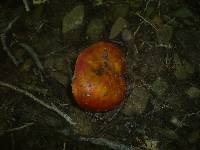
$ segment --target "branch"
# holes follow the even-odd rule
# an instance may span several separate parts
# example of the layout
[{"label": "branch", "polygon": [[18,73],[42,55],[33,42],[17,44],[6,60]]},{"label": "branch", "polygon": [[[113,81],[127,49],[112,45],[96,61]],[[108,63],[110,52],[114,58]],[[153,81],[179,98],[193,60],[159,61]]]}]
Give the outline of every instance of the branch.
[{"label": "branch", "polygon": [[150,25],[157,31],[158,31],[157,27],[153,24],[147,20],[142,16],[138,13],[135,14],[138,16],[143,20],[144,20],[144,22],[148,23]]},{"label": "branch", "polygon": [[30,8],[28,4],[27,0],[23,0],[24,6],[26,11],[29,12],[30,10]]},{"label": "branch", "polygon": [[140,29],[144,21],[142,21],[134,32],[133,36],[134,36],[135,39],[136,35]]},{"label": "branch", "polygon": [[112,149],[117,150],[134,150],[133,146],[131,145],[125,145],[117,142],[111,141],[107,139],[103,138],[90,138],[80,137],[80,139],[78,140],[85,142],[89,142],[93,144],[104,146],[106,146]]},{"label": "branch", "polygon": [[148,0],[146,3],[145,7],[144,12],[146,12],[148,8],[148,6],[151,0]]},{"label": "branch", "polygon": [[8,47],[6,43],[6,34],[4,33],[3,32],[0,36],[3,49],[7,54],[15,65],[18,66],[19,64],[19,63],[15,57],[13,56]]},{"label": "branch", "polygon": [[39,59],[38,55],[36,53],[33,48],[28,45],[24,43],[19,43],[19,45],[25,49],[30,55],[34,61],[36,65],[39,69],[43,71],[44,69],[44,68],[40,60]]},{"label": "branch", "polygon": [[9,48],[6,43],[6,36],[7,32],[11,29],[13,25],[19,18],[19,16],[16,17],[12,20],[9,22],[8,26],[4,29],[0,35],[2,45],[3,49],[11,59],[13,63],[17,66],[19,65],[19,63],[16,59],[12,54],[9,49]]},{"label": "branch", "polygon": [[52,111],[53,111],[63,118],[69,123],[72,125],[75,125],[76,123],[72,121],[72,119],[65,113],[60,110],[53,104],[50,105],[48,104],[36,97],[32,94],[27,91],[26,91],[15,86],[4,82],[0,81],[0,85],[4,87],[6,87],[18,92],[23,94],[27,96],[33,100],[34,101],[46,108]]},{"label": "branch", "polygon": [[3,33],[7,33],[12,27],[15,22],[19,19],[19,16],[17,16],[12,20],[10,21],[8,25],[3,31]]},{"label": "branch", "polygon": [[200,109],[199,111],[187,114],[185,114],[185,115],[181,121],[181,125],[182,124],[186,121],[186,119],[193,116],[197,116],[200,115]]},{"label": "branch", "polygon": [[31,123],[27,123],[19,127],[13,128],[6,130],[6,132],[11,132],[18,131],[31,126],[35,124],[32,122]]}]

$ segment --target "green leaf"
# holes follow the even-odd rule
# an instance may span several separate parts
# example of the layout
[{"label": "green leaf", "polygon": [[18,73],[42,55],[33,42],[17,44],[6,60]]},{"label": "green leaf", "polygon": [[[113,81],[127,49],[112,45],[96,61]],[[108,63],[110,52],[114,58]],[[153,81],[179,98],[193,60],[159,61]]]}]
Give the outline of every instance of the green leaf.
[{"label": "green leaf", "polygon": [[78,5],[80,6],[77,6],[74,8],[73,9],[70,13],[66,13],[66,14],[63,20],[62,32],[65,33],[66,33],[77,28],[83,23],[84,13],[84,6],[82,5]]},{"label": "green leaf", "polygon": [[109,39],[113,39],[117,37],[123,30],[123,29],[127,28],[128,25],[126,24],[128,24],[126,20],[124,18],[120,17],[114,22],[114,23],[111,29],[111,30],[110,34]]}]

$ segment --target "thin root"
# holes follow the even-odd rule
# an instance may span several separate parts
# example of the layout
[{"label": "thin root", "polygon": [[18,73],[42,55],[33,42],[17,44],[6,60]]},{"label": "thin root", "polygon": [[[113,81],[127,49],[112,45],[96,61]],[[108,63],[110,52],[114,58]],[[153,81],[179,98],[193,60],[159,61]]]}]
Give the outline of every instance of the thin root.
[{"label": "thin root", "polygon": [[63,118],[69,123],[72,125],[75,125],[76,123],[72,121],[72,120],[68,115],[57,108],[53,103],[50,105],[48,104],[36,97],[32,94],[27,91],[24,90],[13,85],[0,81],[0,85],[4,87],[6,87],[18,92],[23,94],[29,97],[30,98],[34,101],[46,108],[52,111],[53,111]]}]

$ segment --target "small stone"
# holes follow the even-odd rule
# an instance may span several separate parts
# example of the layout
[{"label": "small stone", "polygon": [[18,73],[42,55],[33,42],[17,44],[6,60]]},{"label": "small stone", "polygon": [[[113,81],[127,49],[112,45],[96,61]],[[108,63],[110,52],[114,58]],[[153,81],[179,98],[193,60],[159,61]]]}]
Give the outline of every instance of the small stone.
[{"label": "small stone", "polygon": [[144,112],[147,105],[149,99],[151,95],[150,94],[145,88],[141,87],[135,87],[132,92],[125,104],[125,105],[122,111],[124,114],[130,116],[136,113],[137,114],[142,114]]},{"label": "small stone", "polygon": [[194,68],[190,63],[185,60],[180,58],[176,53],[174,56],[174,57],[175,72],[174,73],[177,78],[178,79],[180,80],[185,79],[191,76],[194,72]]},{"label": "small stone", "polygon": [[163,95],[166,91],[168,87],[167,81],[166,83],[163,79],[162,79],[159,77],[153,82],[152,87],[152,91],[153,91],[159,96]]},{"label": "small stone", "polygon": [[185,93],[191,98],[199,98],[200,96],[200,89],[195,87],[191,87],[187,90],[186,91]]}]

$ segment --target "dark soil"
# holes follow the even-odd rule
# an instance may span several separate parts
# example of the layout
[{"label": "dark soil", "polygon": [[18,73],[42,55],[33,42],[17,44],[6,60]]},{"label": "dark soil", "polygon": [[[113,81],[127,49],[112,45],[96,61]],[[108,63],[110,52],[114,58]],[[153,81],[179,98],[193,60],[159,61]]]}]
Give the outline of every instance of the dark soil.
[{"label": "dark soil", "polygon": [[[194,150],[200,149],[200,26],[200,2],[196,0],[175,0],[171,1],[165,0],[107,0],[51,0],[35,5],[31,0],[27,0],[30,9],[27,13],[22,0],[1,0],[0,5],[0,32],[1,36],[0,49],[0,149],[5,150],[59,150],[63,149],[78,150],[130,149],[161,150],[171,149]],[[127,95],[123,103],[113,110],[100,113],[93,113],[82,109],[75,103],[71,90],[71,84],[76,58],[82,49],[97,41],[109,41],[114,43],[122,49],[127,65],[126,79],[127,83]],[[47,104],[53,104],[64,113],[69,115],[76,125],[72,125],[59,115],[34,101],[31,97],[7,87],[3,83],[16,86],[32,94]],[[72,29],[63,34],[63,18],[79,5],[84,6],[83,19],[77,26],[72,19],[65,24],[72,24]],[[111,33],[116,21],[121,16],[125,21],[118,24],[115,30]],[[117,34],[110,40],[111,34]],[[92,21],[95,25],[89,25]]]}]

